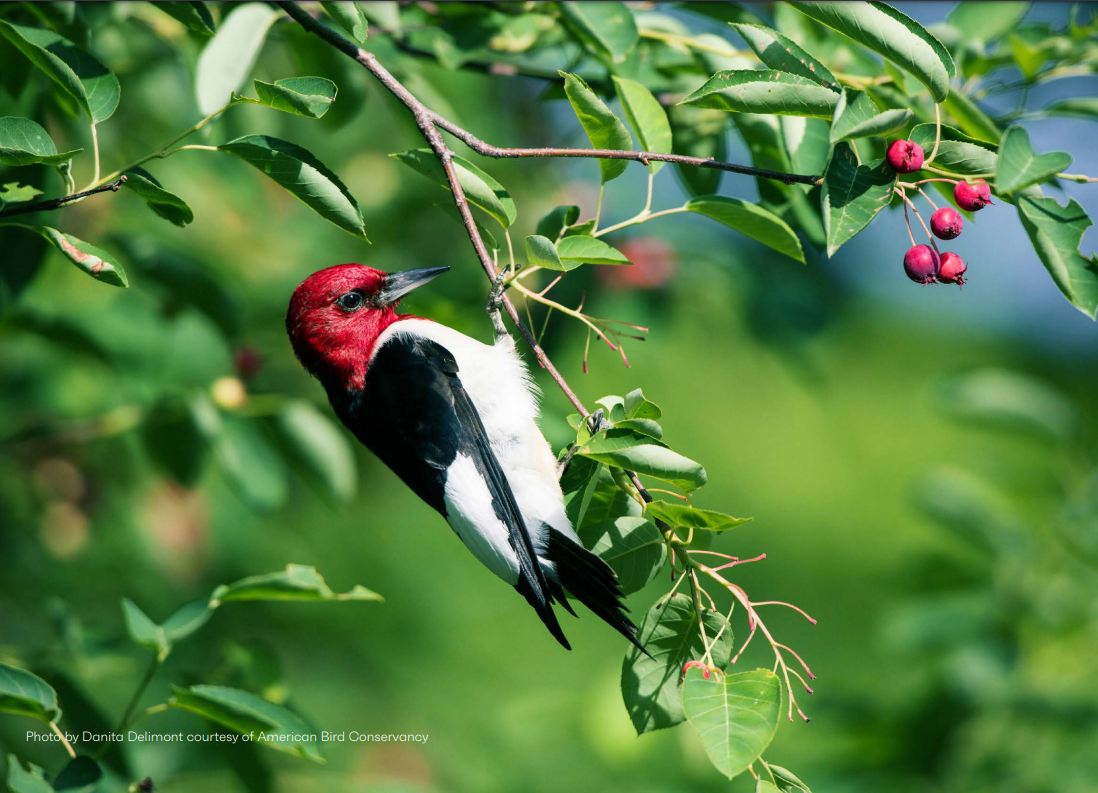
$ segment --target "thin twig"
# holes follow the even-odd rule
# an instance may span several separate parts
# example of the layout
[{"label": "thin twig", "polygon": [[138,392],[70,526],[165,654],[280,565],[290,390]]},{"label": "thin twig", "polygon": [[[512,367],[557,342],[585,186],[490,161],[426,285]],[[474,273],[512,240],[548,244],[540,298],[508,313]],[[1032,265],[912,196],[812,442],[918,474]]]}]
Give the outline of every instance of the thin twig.
[{"label": "thin twig", "polygon": [[116,192],[127,179],[125,175],[118,177],[115,181],[82,192],[58,198],[46,200],[14,207],[0,211],[0,217],[7,217],[36,212],[49,211],[62,207],[69,203],[82,199],[91,195],[109,191]]}]

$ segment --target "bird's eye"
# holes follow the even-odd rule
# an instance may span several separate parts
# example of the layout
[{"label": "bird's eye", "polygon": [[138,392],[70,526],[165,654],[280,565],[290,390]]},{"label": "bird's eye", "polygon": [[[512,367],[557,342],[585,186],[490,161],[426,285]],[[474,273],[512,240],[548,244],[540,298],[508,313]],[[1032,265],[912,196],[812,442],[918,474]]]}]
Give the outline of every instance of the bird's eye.
[{"label": "bird's eye", "polygon": [[354,311],[361,307],[363,303],[363,298],[360,293],[353,291],[344,294],[338,298],[336,302],[339,307],[347,311]]}]

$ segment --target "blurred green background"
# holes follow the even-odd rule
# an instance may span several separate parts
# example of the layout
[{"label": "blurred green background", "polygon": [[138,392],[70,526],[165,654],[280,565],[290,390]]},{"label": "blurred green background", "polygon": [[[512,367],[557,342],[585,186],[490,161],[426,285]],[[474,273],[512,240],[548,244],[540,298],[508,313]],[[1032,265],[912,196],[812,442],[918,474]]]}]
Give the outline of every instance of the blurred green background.
[{"label": "blurred green background", "polygon": [[[484,571],[435,514],[357,445],[357,494],[345,504],[319,491],[275,450],[265,413],[284,396],[306,399],[330,416],[321,388],[294,361],[282,324],[290,292],[311,271],[352,260],[389,270],[448,263],[454,269],[404,305],[487,341],[486,283],[459,224],[435,207],[450,196],[385,155],[421,145],[408,114],[356,68],[277,24],[252,74],[261,80],[320,73],[340,86],[334,109],[320,122],[245,106],[231,110],[192,142],[214,144],[257,131],[305,145],[341,175],[363,209],[370,246],[331,226],[243,162],[213,152],[189,151],[147,167],[195,210],[188,229],[168,225],[127,192],[90,198],[47,221],[114,252],[129,271],[128,291],[93,282],[32,235],[3,232],[6,293],[0,328],[0,472],[0,659],[39,669],[62,668],[89,701],[115,719],[146,662],[124,637],[119,599],[130,597],[156,620],[221,583],[295,563],[315,565],[336,591],[360,583],[385,595],[386,603],[244,604],[219,610],[200,636],[174,652],[145,701],[162,701],[171,682],[226,682],[284,698],[320,730],[429,733],[427,744],[326,744],[323,768],[262,750],[129,746],[131,767],[165,791],[261,789],[266,774],[279,791],[627,789],[654,793],[727,789],[689,725],[636,738],[619,694],[623,640],[586,612],[564,624],[575,650],[562,652],[520,599]],[[794,613],[772,612],[769,624],[820,676],[815,695],[802,702],[813,722],[784,725],[766,755],[821,791],[1092,791],[1098,777],[1098,598],[1098,352],[1092,323],[1059,298],[1008,207],[988,208],[962,239],[972,278],[963,290],[917,288],[902,276],[903,220],[891,211],[831,262],[811,251],[805,268],[700,218],[669,218],[614,235],[643,275],[580,271],[560,286],[556,298],[651,328],[650,341],[629,345],[630,370],[610,350],[593,348],[589,375],[582,374],[583,330],[554,317],[545,347],[585,402],[638,387],[663,407],[667,439],[707,467],[709,483],[694,503],[756,520],[714,541],[714,548],[744,557],[766,552],[767,561],[735,570],[753,598],[792,600],[820,621],[812,628]],[[121,79],[124,101],[99,136],[107,170],[158,147],[197,119],[191,74],[201,46],[145,4],[116,3],[95,12],[96,53]],[[493,143],[585,145],[579,126],[537,80],[494,78],[424,64],[415,78],[426,100]],[[248,400],[228,413],[261,435],[241,469],[211,457],[191,487],[170,481],[149,451],[172,448],[169,436],[148,441],[130,426],[166,397],[204,393],[233,404],[236,379],[245,384]],[[597,166],[591,162],[479,162],[508,187],[519,208],[519,237],[555,204],[574,203],[593,213]],[[18,101],[5,94],[2,115],[33,115],[67,148],[86,144],[84,128],[50,107],[47,92],[29,91]],[[1086,120],[1034,124],[1034,140],[1072,150],[1078,173],[1098,171]],[[608,223],[633,215],[645,182],[639,166],[607,190]],[[23,720],[0,717],[0,745],[45,765],[59,762],[60,747],[23,744]],[[557,447],[568,439],[567,402],[544,378],[544,430]],[[152,731],[205,729],[196,717],[168,712],[141,723]],[[657,208],[682,202],[670,167],[657,176]],[[941,20],[951,4],[898,4],[925,24]],[[663,574],[629,602],[639,615],[670,585]],[[726,174],[721,192],[753,198],[752,181]],[[756,642],[739,664],[770,666],[769,651]],[[1068,6],[1046,3],[1032,14],[1061,24]],[[1076,78],[1069,93],[1092,96],[1098,81]],[[746,161],[744,146],[732,138],[730,159]],[[1093,210],[1086,185],[1068,191]],[[83,730],[75,705],[62,725]],[[15,299],[21,272],[34,275]],[[378,37],[378,57],[396,54]]]}]

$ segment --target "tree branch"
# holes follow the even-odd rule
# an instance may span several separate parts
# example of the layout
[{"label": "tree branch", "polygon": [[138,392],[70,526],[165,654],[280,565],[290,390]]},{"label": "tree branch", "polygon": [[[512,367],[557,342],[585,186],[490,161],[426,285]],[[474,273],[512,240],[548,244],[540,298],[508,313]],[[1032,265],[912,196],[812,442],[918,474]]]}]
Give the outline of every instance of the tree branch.
[{"label": "tree branch", "polygon": [[91,195],[108,191],[116,192],[127,179],[124,174],[114,181],[85,191],[62,197],[27,204],[0,211],[0,218],[45,211],[50,211],[64,206],[72,202],[82,199]]}]

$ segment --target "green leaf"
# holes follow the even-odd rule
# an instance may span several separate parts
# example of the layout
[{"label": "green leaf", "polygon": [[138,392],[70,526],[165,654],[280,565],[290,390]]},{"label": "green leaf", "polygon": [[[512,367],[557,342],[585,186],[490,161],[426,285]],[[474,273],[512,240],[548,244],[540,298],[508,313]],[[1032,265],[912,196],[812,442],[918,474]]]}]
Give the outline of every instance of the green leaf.
[{"label": "green leaf", "polygon": [[257,101],[243,96],[244,101],[253,102],[296,115],[313,118],[321,118],[335,101],[337,90],[336,84],[328,79],[319,77],[298,77],[279,80],[273,83],[267,83],[257,79],[253,81],[258,97]]},{"label": "green leaf", "polygon": [[612,429],[597,435],[578,449],[578,454],[607,464],[670,482],[688,492],[703,486],[707,480],[706,472],[700,464],[677,453],[650,437],[629,429]]},{"label": "green leaf", "polygon": [[56,693],[44,680],[26,670],[0,663],[0,712],[28,716],[49,723],[58,721],[61,716]]},{"label": "green leaf", "polygon": [[346,503],[353,499],[357,486],[357,468],[354,454],[347,440],[347,435],[311,404],[302,400],[290,400],[286,404],[273,421],[275,430],[295,461],[301,464],[310,480],[317,484],[336,501]]},{"label": "green leaf", "polygon": [[557,253],[562,262],[563,269],[570,270],[582,264],[611,265],[629,265],[633,264],[620,251],[596,238],[587,236],[567,236],[556,245]]},{"label": "green leaf", "polygon": [[875,51],[917,77],[928,89],[936,102],[942,102],[949,93],[949,80],[955,73],[953,59],[940,41],[914,20],[882,2],[795,2],[791,7],[847,36],[866,47]]},{"label": "green leaf", "polygon": [[536,229],[536,234],[554,241],[559,239],[567,227],[572,226],[578,219],[580,211],[578,205],[557,206],[544,215],[538,222]]},{"label": "green leaf", "polygon": [[809,787],[790,771],[780,766],[768,762],[767,766],[775,781],[777,789],[782,793],[811,793]]},{"label": "green leaf", "polygon": [[54,793],[54,789],[47,780],[43,769],[35,764],[28,762],[25,769],[22,762],[16,755],[9,753],[7,758],[8,762],[8,768],[7,785],[13,793]]},{"label": "green leaf", "polygon": [[209,720],[243,734],[274,749],[318,763],[325,762],[318,750],[318,740],[311,728],[295,713],[249,692],[221,686],[196,685],[186,689],[173,686],[174,695],[167,703],[172,707],[191,711]]},{"label": "green leaf", "polygon": [[[684,721],[683,700],[679,688],[685,662],[702,659],[706,652],[699,628],[698,614],[688,596],[676,593],[661,606],[659,602],[648,611],[639,627],[638,640],[652,657],[645,656],[636,647],[630,647],[622,665],[622,694],[631,720],[638,734],[674,726]],[[708,641],[712,643],[712,663],[721,670],[729,664],[733,647],[733,635],[730,627],[722,614],[703,607],[702,612]]]},{"label": "green leaf", "polygon": [[662,427],[655,421],[650,419],[626,419],[614,423],[616,428],[630,429],[658,440],[662,439],[663,435]]},{"label": "green leaf", "polygon": [[[830,126],[826,121],[795,116],[782,116],[778,118],[782,140],[788,153],[792,172],[804,174],[822,174],[831,155]],[[797,185],[796,188],[807,192],[813,188],[807,185]]]},{"label": "green leaf", "polygon": [[589,219],[589,220],[570,226],[564,230],[563,238],[578,236],[591,236],[594,230],[595,219]]},{"label": "green leaf", "polygon": [[166,619],[161,626],[168,641],[172,643],[180,641],[188,637],[202,627],[209,620],[213,613],[208,600],[196,600],[182,606]]},{"label": "green leaf", "polygon": [[765,779],[760,776],[756,781],[754,793],[781,793],[781,790],[770,781]]},{"label": "green leaf", "polygon": [[213,449],[216,457],[226,478],[243,500],[256,509],[264,511],[272,510],[285,502],[288,495],[287,473],[285,466],[256,422],[243,418],[233,417],[225,422],[214,440]]},{"label": "green leaf", "polygon": [[1080,204],[1073,199],[1062,208],[1055,199],[1020,196],[1017,205],[1019,217],[1040,259],[1065,297],[1082,312],[1094,319],[1098,310],[1098,258],[1092,253],[1090,258],[1084,257],[1079,250],[1083,234],[1093,223]]},{"label": "green leaf", "polygon": [[1008,38],[1011,53],[1015,63],[1027,81],[1031,81],[1035,78],[1047,61],[1048,52],[1038,45],[1030,43],[1020,36],[1011,34]]},{"label": "green leaf", "polygon": [[780,218],[757,204],[736,198],[714,195],[693,197],[685,205],[688,210],[707,216],[801,263],[805,262],[802,246],[794,231]]},{"label": "green leaf", "polygon": [[683,706],[687,718],[699,733],[710,760],[718,770],[730,779],[747,769],[769,745],[777,729],[781,699],[778,677],[769,670],[764,669],[724,676],[711,673],[707,680],[701,669],[693,667],[686,673],[682,694]]},{"label": "green leaf", "polygon": [[228,7],[228,15],[222,19],[220,30],[204,47],[197,65],[195,90],[200,112],[206,115],[212,114],[229,103],[234,92],[240,89],[254,65],[269,29],[282,13],[264,3],[251,2]]},{"label": "green leaf", "polygon": [[833,254],[844,244],[866,227],[880,211],[889,204],[898,176],[883,159],[859,165],[852,148],[846,142],[840,142],[836,147],[825,177],[825,195],[824,204],[829,256]]},{"label": "green leaf", "polygon": [[211,13],[205,2],[157,2],[153,5],[182,23],[188,30],[204,37],[213,36],[216,32],[216,26]]},{"label": "green leaf", "polygon": [[836,92],[841,90],[838,82],[832,74],[822,63],[806,52],[794,42],[777,31],[765,26],[732,22],[731,25],[759,57],[763,64],[767,67],[799,76],[824,86]]},{"label": "green leaf", "polygon": [[2,117],[0,121],[0,164],[11,166],[22,166],[40,163],[59,165],[72,159],[81,149],[60,153],[45,129],[31,119],[16,117]]},{"label": "green leaf", "polygon": [[[434,207],[441,210],[456,222],[464,227],[464,220],[456,206],[452,201],[445,201],[440,203],[435,203]],[[500,247],[493,234],[478,221],[474,220],[477,228],[485,244],[489,250],[499,250]]]},{"label": "green leaf", "polygon": [[641,589],[659,573],[666,559],[666,546],[663,536],[650,519],[643,517],[623,516],[610,521],[583,526],[579,533],[584,545],[610,565],[616,573],[623,595],[628,595]]},{"label": "green leaf", "polygon": [[958,31],[963,42],[982,45],[997,39],[1014,29],[1030,8],[1030,3],[1011,0],[1004,2],[986,0],[976,3],[959,3],[953,7],[947,18],[948,24]]},{"label": "green leaf", "polygon": [[840,95],[810,79],[776,70],[729,70],[719,72],[709,79],[704,85],[682,100],[681,104],[734,112],[804,116],[825,119],[831,119]]},{"label": "green leaf", "polygon": [[641,389],[634,389],[623,398],[623,408],[627,419],[650,419],[655,420],[662,417],[662,409],[657,405],[646,398]]},{"label": "green leaf", "polygon": [[187,487],[193,486],[201,473],[210,441],[220,427],[220,418],[212,404],[204,395],[173,395],[169,394],[156,403],[148,413],[141,427],[141,436],[146,454],[162,469],[178,483]]},{"label": "green leaf", "polygon": [[358,584],[346,593],[335,593],[312,566],[289,564],[284,571],[254,576],[226,585],[218,586],[211,597],[210,605],[215,608],[225,602],[249,600],[330,601],[355,600],[382,601],[382,596]]},{"label": "green leaf", "polygon": [[1006,431],[1065,445],[1078,438],[1083,422],[1079,411],[1069,397],[1041,379],[1012,370],[985,368],[949,377],[943,380],[935,391],[935,402],[938,411],[952,420],[970,427],[975,426]]},{"label": "green leaf", "polygon": [[[565,82],[564,87],[565,93],[593,148],[599,149],[632,150],[633,146],[632,137],[620,120],[590,88],[584,80],[576,75],[559,72]],[[620,176],[627,168],[627,161],[615,159],[600,159],[599,163],[602,183],[604,184]]]},{"label": "green leaf", "polygon": [[17,182],[9,182],[0,187],[0,208],[8,204],[26,203],[43,194],[41,190],[29,185],[22,185]]},{"label": "green leaf", "polygon": [[1098,121],[1098,97],[1076,97],[1057,101],[1042,109],[1042,113],[1047,115]]},{"label": "green leaf", "polygon": [[563,19],[593,53],[615,62],[621,62],[637,43],[639,34],[633,15],[623,2],[559,2],[559,6]]},{"label": "green leaf", "polygon": [[1072,157],[1066,152],[1052,152],[1038,155],[1033,151],[1028,134],[1022,126],[1012,126],[1004,134],[1000,143],[995,179],[996,192],[1003,194],[1009,194],[1051,178],[1071,165]]},{"label": "green leaf", "polygon": [[163,628],[154,622],[138,607],[130,599],[123,598],[122,607],[124,619],[128,635],[137,644],[154,652],[159,660],[163,661],[170,653],[171,645]]},{"label": "green leaf", "polygon": [[[957,129],[946,125],[942,125],[939,148],[932,165],[965,175],[988,174],[996,171],[998,159],[994,144],[972,137]],[[934,147],[935,133],[935,125],[930,123],[916,125],[911,132],[910,139],[921,146],[928,155]]]},{"label": "green leaf", "polygon": [[334,20],[359,43],[364,43],[368,36],[368,22],[364,13],[357,3],[348,1],[332,2],[321,1],[320,5],[330,17]]},{"label": "green leaf", "polygon": [[597,462],[581,457],[572,457],[561,478],[560,483],[564,497],[567,514],[572,525],[578,529],[582,527],[587,512],[597,488],[603,466]]},{"label": "green leaf", "polygon": [[98,763],[91,757],[80,755],[71,760],[61,771],[53,781],[53,789],[59,793],[91,793],[97,786],[103,775],[102,771]]},{"label": "green leaf", "polygon": [[[721,111],[674,104],[670,109],[669,117],[672,127],[675,153],[691,156],[727,161],[727,133],[729,121],[728,115]],[[715,194],[719,188],[723,174],[722,170],[675,164],[675,173],[687,192],[692,195]]]},{"label": "green leaf", "polygon": [[[525,238],[525,246],[528,263],[533,266],[537,266],[556,271],[567,271],[571,267],[566,267],[559,257],[554,243],[548,237],[537,235],[532,235]],[[579,266],[580,263],[568,261],[572,267]]]},{"label": "green leaf", "polygon": [[367,241],[361,212],[355,200],[341,180],[309,151],[285,140],[263,135],[248,135],[221,145],[218,149],[239,157],[267,175],[323,217],[355,236]]},{"label": "green leaf", "polygon": [[[645,86],[635,81],[615,76],[613,78],[616,91],[630,125],[635,133],[643,151],[658,153],[670,153],[672,149],[672,132],[667,115],[661,104]],[[656,174],[666,163],[660,162],[653,162],[649,166],[651,173]]]},{"label": "green leaf", "polygon": [[[464,158],[455,155],[452,160],[460,185],[470,203],[486,212],[505,228],[509,227],[517,218],[517,211],[513,200],[505,188],[492,177]],[[408,165],[449,191],[449,183],[445,172],[434,153],[429,149],[416,149],[389,155]]]},{"label": "green leaf", "polygon": [[115,286],[128,287],[128,281],[125,273],[120,264],[109,254],[93,245],[73,236],[45,226],[35,226],[5,221],[0,226],[20,228],[37,233],[49,241],[76,266],[98,280]]},{"label": "green leaf", "polygon": [[960,91],[953,91],[942,104],[942,109],[951,115],[961,130],[977,139],[996,143],[1000,140],[1002,133],[994,121],[967,95]]},{"label": "green leaf", "polygon": [[136,193],[149,207],[153,212],[177,226],[184,227],[193,221],[193,213],[187,204],[176,195],[164,189],[152,175],[143,169],[135,168],[126,172],[127,181],[122,186]]},{"label": "green leaf", "polygon": [[35,65],[49,77],[87,113],[93,124],[107,120],[114,112],[120,99],[120,87],[116,76],[91,55],[78,48],[69,40],[50,30],[21,26],[0,19],[0,32]]},{"label": "green leaf", "polygon": [[738,518],[716,511],[695,508],[684,504],[678,504],[662,500],[658,500],[647,503],[646,513],[674,528],[682,528],[721,532],[730,530],[750,521],[754,518]]},{"label": "green leaf", "polygon": [[910,109],[892,109],[882,113],[874,101],[865,92],[847,89],[840,98],[831,127],[830,138],[832,144],[842,140],[886,134],[904,126],[914,117]]}]

